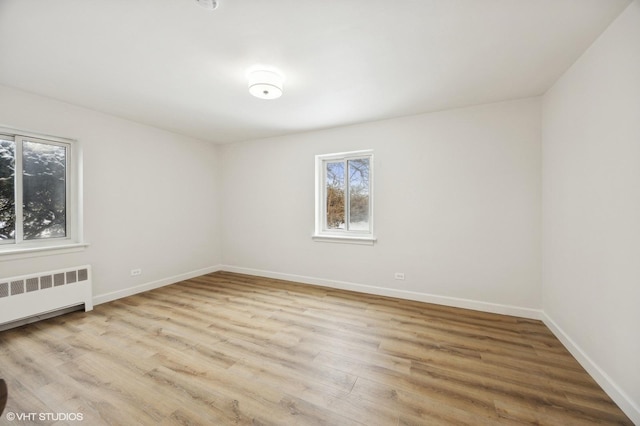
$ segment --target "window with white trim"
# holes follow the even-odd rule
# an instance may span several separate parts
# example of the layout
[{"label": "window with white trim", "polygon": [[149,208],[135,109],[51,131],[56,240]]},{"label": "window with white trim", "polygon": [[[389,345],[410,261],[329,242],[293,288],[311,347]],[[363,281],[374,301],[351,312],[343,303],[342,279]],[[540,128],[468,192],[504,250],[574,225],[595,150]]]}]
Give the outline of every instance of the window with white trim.
[{"label": "window with white trim", "polygon": [[373,226],[373,150],[321,155],[316,156],[316,223],[314,239],[325,241],[336,240],[342,242],[371,243],[375,242]]},{"label": "window with white trim", "polygon": [[77,242],[79,237],[77,198],[78,167],[75,162],[74,141],[38,135],[12,133],[4,129],[0,129],[0,254],[29,250],[38,250],[54,246],[67,245]]}]

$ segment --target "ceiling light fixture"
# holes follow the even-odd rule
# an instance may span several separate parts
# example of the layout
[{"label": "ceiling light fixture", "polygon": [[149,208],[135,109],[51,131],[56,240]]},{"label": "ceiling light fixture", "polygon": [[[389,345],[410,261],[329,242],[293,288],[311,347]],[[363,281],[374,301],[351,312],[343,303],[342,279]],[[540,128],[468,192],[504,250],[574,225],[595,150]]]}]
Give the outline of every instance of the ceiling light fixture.
[{"label": "ceiling light fixture", "polygon": [[199,5],[208,10],[215,10],[218,6],[218,1],[214,0],[195,0]]},{"label": "ceiling light fixture", "polygon": [[247,73],[249,92],[254,96],[261,99],[275,99],[280,97],[283,92],[283,83],[284,79],[281,74],[273,70],[255,69]]}]

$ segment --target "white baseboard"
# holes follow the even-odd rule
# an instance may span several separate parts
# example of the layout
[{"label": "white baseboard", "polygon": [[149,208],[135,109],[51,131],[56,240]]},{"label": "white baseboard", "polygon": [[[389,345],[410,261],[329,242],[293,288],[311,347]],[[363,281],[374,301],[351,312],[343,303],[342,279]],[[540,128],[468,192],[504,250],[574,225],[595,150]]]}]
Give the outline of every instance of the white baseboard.
[{"label": "white baseboard", "polygon": [[543,312],[542,320],[567,349],[596,382],[598,383],[609,396],[636,425],[640,425],[640,409],[623,390],[621,390],[611,378],[564,332],[546,312]]},{"label": "white baseboard", "polygon": [[387,288],[319,278],[240,267],[228,265],[221,265],[221,270],[225,271],[290,281],[364,293],[436,304],[493,313],[515,316],[532,319],[542,319],[542,311],[535,309],[458,298]]},{"label": "white baseboard", "polygon": [[218,265],[209,267],[192,271],[155,281],[146,283],[132,287],[100,295],[93,297],[93,304],[96,305],[136,294],[182,281],[222,270],[220,265]]}]

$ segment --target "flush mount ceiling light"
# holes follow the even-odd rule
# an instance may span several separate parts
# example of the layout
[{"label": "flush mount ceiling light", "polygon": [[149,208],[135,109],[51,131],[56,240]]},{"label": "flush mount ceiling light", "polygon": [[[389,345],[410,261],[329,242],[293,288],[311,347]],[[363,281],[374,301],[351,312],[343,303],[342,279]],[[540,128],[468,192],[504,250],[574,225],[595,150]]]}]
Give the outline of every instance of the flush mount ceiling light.
[{"label": "flush mount ceiling light", "polygon": [[214,0],[195,0],[199,5],[208,10],[215,10],[218,6],[218,1]]},{"label": "flush mount ceiling light", "polygon": [[283,76],[279,73],[273,70],[255,69],[247,73],[249,92],[254,96],[261,99],[275,99],[280,97],[283,92]]}]

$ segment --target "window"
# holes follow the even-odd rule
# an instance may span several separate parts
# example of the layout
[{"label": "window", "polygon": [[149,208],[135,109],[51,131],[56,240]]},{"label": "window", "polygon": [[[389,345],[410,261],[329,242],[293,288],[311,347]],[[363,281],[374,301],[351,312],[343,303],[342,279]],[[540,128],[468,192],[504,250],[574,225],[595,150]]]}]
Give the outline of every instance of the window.
[{"label": "window", "polygon": [[332,241],[371,244],[375,241],[373,234],[373,150],[323,155],[316,156],[316,226],[314,239],[322,241]]},{"label": "window", "polygon": [[77,169],[74,159],[74,142],[63,139],[12,133],[0,128],[0,254],[15,253],[19,251],[36,251],[61,245],[66,246],[78,241],[79,228],[77,218],[77,192],[75,184],[79,179],[72,172]]}]

